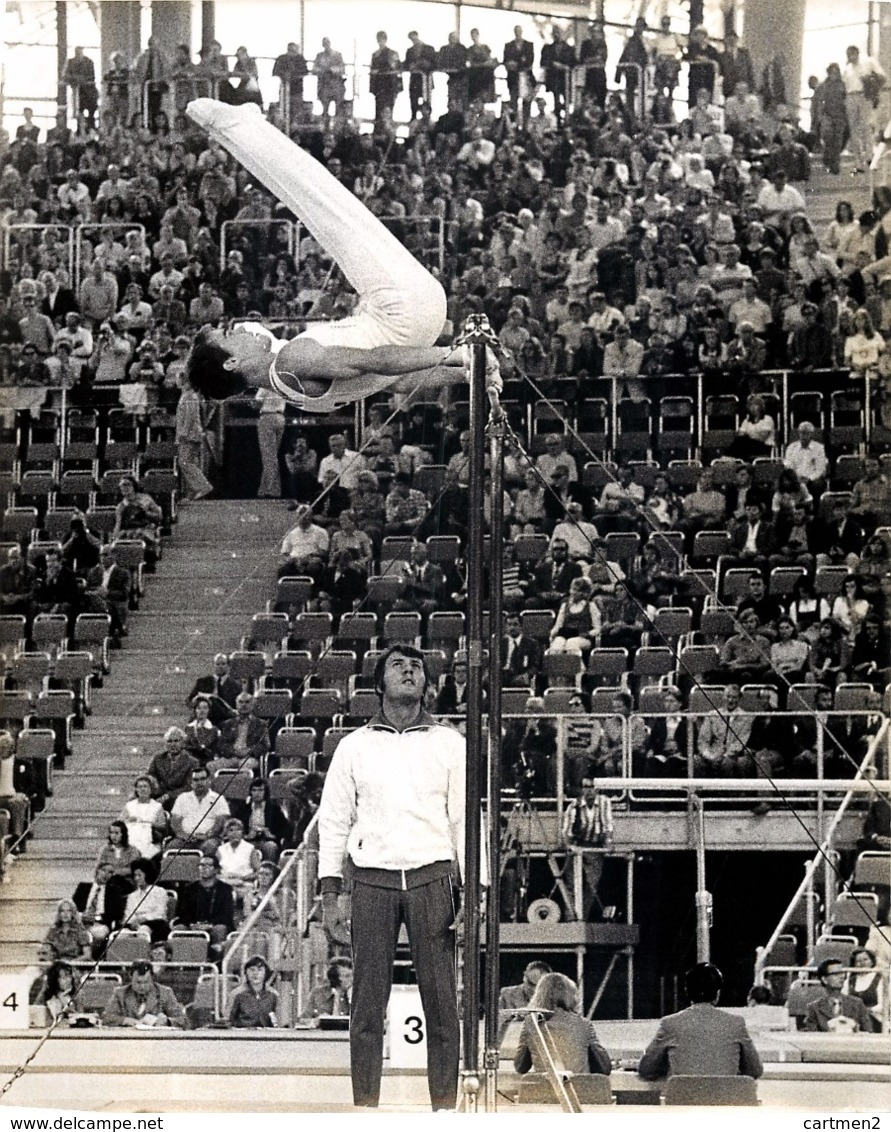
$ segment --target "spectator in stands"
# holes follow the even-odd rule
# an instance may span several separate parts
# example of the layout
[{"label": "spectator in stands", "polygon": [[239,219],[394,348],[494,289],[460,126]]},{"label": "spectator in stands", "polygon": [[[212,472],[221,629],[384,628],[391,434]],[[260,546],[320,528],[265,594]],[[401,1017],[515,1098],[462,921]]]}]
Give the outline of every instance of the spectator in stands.
[{"label": "spectator in stands", "polygon": [[401,61],[396,51],[388,47],[387,33],[380,31],[376,36],[378,47],[371,57],[369,89],[375,100],[375,125],[376,131],[388,129],[392,124],[393,113],[396,97],[403,88],[401,76]]},{"label": "spectator in stands", "polygon": [[244,839],[257,849],[262,860],[273,862],[277,860],[280,847],[288,835],[288,826],[282,809],[278,802],[271,801],[268,783],[265,779],[255,779],[251,784],[248,799],[244,801],[233,799],[231,806],[233,818],[239,819],[242,824],[244,832]]},{"label": "spectator in stands", "polygon": [[106,845],[102,849],[97,860],[97,864],[108,864],[113,868],[115,876],[129,877],[132,863],[142,856],[137,848],[130,844],[128,827],[123,820],[114,820],[108,825]]},{"label": "spectator in stands", "polygon": [[198,761],[185,750],[186,734],[180,727],[171,727],[164,733],[165,749],[152,758],[146,773],[153,781],[153,796],[160,800],[165,809],[169,811],[178,795],[189,789],[192,771],[199,766]]},{"label": "spectator in stands", "polygon": [[862,998],[842,993],[846,978],[843,963],[840,959],[829,958],[822,961],[817,968],[817,975],[826,992],[823,996],[810,1003],[805,1016],[804,1030],[848,1034],[858,1032],[873,1033],[872,1019]]},{"label": "spectator in stands", "polygon": [[321,461],[318,471],[318,482],[323,485],[327,482],[326,475],[330,469],[335,472],[341,487],[348,491],[352,491],[356,487],[358,475],[367,468],[365,457],[348,448],[346,438],[343,433],[334,433],[328,438],[329,452]]},{"label": "spectator in stands", "polygon": [[848,975],[845,987],[845,994],[861,999],[870,1014],[872,1032],[879,1033],[883,1031],[885,990],[882,973],[876,969],[876,956],[866,948],[857,947],[851,952],[847,965],[858,970]]},{"label": "spectator in stands", "polygon": [[255,954],[244,963],[244,986],[235,993],[230,1006],[228,1024],[234,1028],[273,1028],[277,1026],[278,995],[269,985],[275,973],[261,956]]},{"label": "spectator in stands", "polygon": [[298,511],[296,525],[286,534],[281,546],[281,559],[278,573],[279,577],[308,575],[318,580],[325,567],[330,547],[330,538],[327,531],[321,526],[313,522],[313,510],[309,505],[303,505]]},{"label": "spectator in stands", "polygon": [[151,859],[159,855],[161,843],[168,832],[168,816],[158,800],[152,798],[153,781],[148,775],[139,775],[134,782],[134,796],[125,804],[120,820],[125,822],[130,844],[138,853],[141,858]]},{"label": "spectator in stands", "polygon": [[571,582],[582,575],[582,568],[580,563],[569,558],[567,541],[562,538],[552,538],[550,546],[550,553],[536,565],[530,594],[527,600],[527,608],[550,608],[556,612],[569,590]]},{"label": "spectator in stands", "polygon": [[208,719],[214,726],[219,727],[234,715],[236,699],[242,688],[241,684],[231,677],[228,656],[224,653],[219,653],[214,656],[213,663],[214,670],[212,674],[197,679],[189,695],[188,701],[191,708],[196,709],[198,700],[206,698],[210,704]]},{"label": "spectator in stands", "polygon": [[329,117],[329,111],[332,101],[334,104],[334,115],[339,118],[343,113],[345,97],[345,65],[341,53],[333,49],[329,38],[325,37],[322,41],[322,51],[315,56],[312,71],[318,77],[317,98],[321,105],[323,118],[327,124]]},{"label": "spectator in stands", "polygon": [[532,638],[525,636],[522,631],[522,622],[519,614],[511,613],[506,617],[506,632],[502,642],[502,655],[503,659],[501,676],[503,686],[533,688],[540,672],[541,662],[541,651],[537,642]]},{"label": "spectator in stands", "polygon": [[535,468],[526,468],[523,477],[523,486],[517,493],[514,505],[514,528],[515,534],[543,532],[546,521],[546,506],[545,483]]},{"label": "spectator in stands", "polygon": [[784,615],[777,620],[777,640],[770,645],[770,665],[773,671],[790,683],[799,683],[804,681],[810,651],[808,642],[798,637],[797,626],[790,616]]},{"label": "spectator in stands", "polygon": [[823,684],[832,689],[842,680],[850,662],[850,647],[842,626],[831,618],[827,617],[820,621],[818,635],[811,647],[806,678],[807,683]]},{"label": "spectator in stands", "polygon": [[721,972],[710,963],[699,963],[686,973],[685,990],[691,1004],[687,1009],[662,1019],[657,1033],[648,1046],[638,1066],[638,1073],[644,1080],[656,1080],[678,1074],[735,1076],[742,1075],[758,1078],[763,1074],[762,1064],[743,1019],[716,1009],[723,983]]},{"label": "spectator in stands", "polygon": [[[681,691],[678,687],[668,686],[662,689],[662,711],[667,714],[648,719],[646,726],[649,732],[646,753],[645,774],[663,777],[686,777],[688,764],[688,750],[692,750],[692,742],[694,734],[692,720],[687,716]],[[639,771],[633,767],[634,774]]]},{"label": "spectator in stands", "polygon": [[871,607],[864,595],[861,581],[856,574],[850,574],[842,580],[841,590],[834,599],[831,608],[830,617],[844,630],[849,645],[853,644],[865,619],[871,611]]},{"label": "spectator in stands", "polygon": [[170,894],[167,889],[157,884],[158,872],[155,862],[144,858],[138,858],[132,862],[130,870],[134,889],[127,896],[123,915],[122,926],[149,936],[152,942],[168,938],[169,930],[170,908]]},{"label": "spectator in stands", "polygon": [[125,285],[125,302],[115,317],[115,324],[118,329],[132,333],[136,338],[140,338],[147,329],[152,317],[152,309],[149,303],[143,301],[143,290],[139,283],[132,282]]},{"label": "spectator in stands", "polygon": [[268,728],[264,722],[253,715],[254,699],[250,692],[242,691],[237,695],[235,704],[236,714],[222,725],[219,744],[219,756],[208,766],[212,773],[225,768],[255,774],[259,772],[261,761],[269,751]]},{"label": "spectator in stands", "polygon": [[312,1017],[327,1016],[345,1017],[349,1015],[353,976],[352,961],[348,958],[340,957],[333,960],[327,969],[324,983],[320,983],[310,992],[309,1003],[309,1013]]},{"label": "spectator in stands", "polygon": [[435,708],[436,714],[445,715],[466,715],[469,689],[467,682],[467,663],[465,659],[456,657],[451,665],[451,671],[445,680],[437,695]]},{"label": "spectator in stands", "polygon": [[154,980],[152,965],[148,960],[137,960],[130,968],[130,981],[128,986],[116,988],[102,1014],[102,1022],[105,1026],[136,1028],[151,1028],[168,1027],[183,1029],[187,1028],[187,1020],[184,1008],[169,987],[157,984]]},{"label": "spectator in stands", "polygon": [[4,615],[24,615],[27,619],[31,614],[34,594],[38,579],[37,572],[27,561],[18,545],[8,547],[5,564],[0,569],[0,611]]},{"label": "spectator in stands", "polygon": [[556,524],[551,534],[551,542],[558,540],[566,543],[568,553],[570,558],[576,561],[592,562],[598,555],[599,534],[597,527],[591,522],[584,519],[582,502],[570,501],[566,507],[566,518]]},{"label": "spectator in stands", "polygon": [[89,271],[81,285],[79,301],[82,315],[95,327],[114,316],[117,309],[118,295],[118,286],[115,277],[104,265],[102,260],[96,257],[90,265]]},{"label": "spectator in stands", "polygon": [[806,485],[813,496],[818,497],[825,490],[826,476],[828,464],[824,445],[816,439],[816,427],[809,421],[803,421],[798,428],[798,439],[789,443],[783,457],[785,466],[795,472],[799,479]]},{"label": "spectator in stands", "polygon": [[737,631],[724,642],[719,655],[719,671],[723,679],[730,679],[734,684],[763,683],[770,674],[770,640],[761,630],[761,624],[756,608],[749,606],[739,612],[737,618]]},{"label": "spectator in stands", "polygon": [[80,913],[72,900],[64,898],[58,902],[54,921],[44,939],[44,945],[53,959],[86,960],[91,959],[93,939],[90,933],[83,925]]},{"label": "spectator in stands", "polygon": [[859,567],[860,555],[864,542],[863,530],[858,521],[851,516],[848,501],[843,497],[838,497],[832,501],[829,517],[816,520],[814,535],[814,546],[817,550],[816,559],[817,566],[836,565],[846,565],[851,572],[857,571]]},{"label": "spectator in stands", "polygon": [[887,478],[881,471],[878,460],[868,455],[865,461],[863,477],[854,484],[849,515],[862,524],[864,531],[870,534],[880,525],[888,525],[891,520],[891,487]]},{"label": "spectator in stands", "polygon": [[160,541],[160,526],[163,515],[161,507],[153,500],[149,494],[139,489],[137,482],[132,476],[123,476],[118,483],[118,488],[122,498],[116,507],[114,528],[111,539],[141,539],[145,548],[145,562],[148,567],[152,567],[157,558]]},{"label": "spectator in stands", "polygon": [[745,501],[745,518],[733,524],[731,528],[731,552],[735,560],[726,564],[735,566],[751,565],[762,570],[775,547],[775,530],[772,522],[764,517],[765,509],[761,500],[750,492]]},{"label": "spectator in stands", "polygon": [[191,772],[190,789],[179,794],[176,798],[170,811],[170,827],[174,835],[164,848],[168,850],[200,848],[204,854],[214,854],[219,846],[221,834],[229,814],[229,806],[225,797],[210,789],[210,777],[207,768],[195,766]]},{"label": "spectator in stands", "polygon": [[532,960],[525,968],[521,984],[504,987],[500,990],[499,999],[499,1011],[508,1011],[521,1009],[529,1005],[536,987],[543,976],[552,972],[552,968],[547,962],[540,960]]},{"label": "spectator in stands", "polygon": [[219,879],[219,865],[214,855],[205,853],[198,862],[198,880],[188,884],[181,893],[178,908],[178,920],[186,929],[207,931],[211,938],[211,948],[218,954],[226,937],[235,928],[235,905],[232,888]]},{"label": "spectator in stands", "polygon": [[630,692],[618,691],[613,695],[611,705],[612,715],[603,721],[599,747],[593,756],[596,775],[618,776],[624,773],[624,756],[627,732],[632,764],[636,768],[644,763],[650,734],[641,715],[632,715],[633,700]]},{"label": "spectator in stands", "polygon": [[793,214],[798,213],[807,214],[807,205],[800,191],[788,183],[785,170],[777,168],[770,181],[764,183],[757,196],[757,203],[763,213],[763,222],[784,232],[788,230],[789,223]]},{"label": "spectator in stands", "polygon": [[220,879],[232,888],[237,907],[243,908],[245,894],[248,888],[252,886],[262,859],[259,851],[252,842],[245,839],[244,826],[240,819],[231,817],[225,822],[223,842],[215,854],[220,867]]},{"label": "spectator in stands", "polygon": [[415,533],[427,514],[430,505],[423,493],[411,487],[410,477],[402,472],[393,477],[391,490],[386,499],[385,506],[385,519],[384,534],[389,535],[410,535]]},{"label": "spectator in stands", "polygon": [[50,353],[55,337],[55,329],[49,317],[37,309],[37,300],[35,296],[25,295],[22,299],[23,316],[19,320],[19,331],[23,352],[29,345],[42,357]]},{"label": "spectator in stands", "polygon": [[[385,500],[380,492],[377,478],[374,473],[369,471],[360,473],[357,479],[357,485],[350,494],[350,509],[355,515],[357,526],[371,538],[373,545],[378,546],[382,538],[385,520]],[[439,498],[442,533],[456,533],[452,528],[454,522],[451,518],[447,506],[447,490]],[[448,482],[449,474],[447,470],[445,478]]]},{"label": "spectator in stands", "polygon": [[864,619],[861,626],[854,639],[850,665],[850,676],[853,681],[871,684],[877,693],[883,692],[891,676],[891,647],[880,618],[871,610]]},{"label": "spectator in stands", "polygon": [[777,636],[778,622],[784,611],[781,603],[776,597],[769,595],[763,575],[756,572],[749,575],[746,595],[740,599],[737,609],[738,617],[749,608],[756,612],[759,622],[759,631],[771,641],[775,640]]},{"label": "spectator in stands", "polygon": [[9,730],[0,730],[0,809],[6,810],[9,815],[9,824],[8,831],[11,836],[14,847],[27,828],[30,806],[28,795],[15,789],[15,741]]},{"label": "spectator in stands", "polygon": [[99,563],[86,573],[84,596],[90,611],[96,613],[108,613],[111,619],[110,630],[113,644],[128,634],[127,625],[131,587],[131,578],[130,571],[116,563],[112,547],[106,543],[99,548]]},{"label": "spectator in stands", "polygon": [[213,285],[208,281],[203,281],[199,284],[198,295],[190,301],[188,318],[190,325],[197,328],[204,326],[218,326],[225,313],[225,307],[224,300],[217,294]]},{"label": "spectator in stands", "polygon": [[82,1007],[77,991],[79,981],[72,966],[67,962],[56,960],[47,971],[43,999],[45,1005],[53,1022],[82,1012]]},{"label": "spectator in stands", "polygon": [[723,708],[710,711],[700,723],[694,760],[694,772],[697,776],[722,777],[750,776],[754,771],[754,763],[748,751],[748,744],[752,722],[751,717],[744,714],[740,706],[741,694],[739,684],[730,683],[724,688]]},{"label": "spectator in stands", "polygon": [[592,586],[586,577],[576,577],[570,583],[568,594],[559,606],[550,637],[549,651],[555,653],[574,652],[584,656],[598,643],[601,624],[600,610],[592,599]]},{"label": "spectator in stands", "polygon": [[891,803],[884,795],[876,794],[870,801],[861,837],[858,843],[858,849],[863,850],[887,852],[891,850]]}]

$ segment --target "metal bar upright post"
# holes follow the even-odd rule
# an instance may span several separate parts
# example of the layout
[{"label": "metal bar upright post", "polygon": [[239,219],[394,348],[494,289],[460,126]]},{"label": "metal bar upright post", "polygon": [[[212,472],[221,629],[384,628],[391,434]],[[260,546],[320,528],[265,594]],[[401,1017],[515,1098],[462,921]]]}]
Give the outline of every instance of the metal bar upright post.
[{"label": "metal bar upright post", "polygon": [[484,1035],[485,1107],[487,1112],[497,1111],[497,1075],[499,1059],[500,931],[500,827],[502,720],[501,680],[503,627],[502,623],[504,494],[504,461],[505,417],[497,392],[487,391],[490,408],[488,431],[491,463],[490,520],[492,547],[489,584],[490,610],[488,729],[488,898],[486,928],[485,1013]]},{"label": "metal bar upright post", "polygon": [[470,423],[471,441],[468,500],[470,521],[468,536],[467,576],[468,602],[467,640],[468,686],[466,725],[467,751],[466,786],[466,848],[465,853],[463,1029],[464,1098],[467,1109],[475,1112],[479,1078],[480,873],[481,841],[481,778],[484,755],[483,741],[483,609],[485,558],[483,512],[484,508],[485,432],[488,405],[485,386],[486,344],[487,322],[482,316],[471,316],[467,321],[464,338],[470,353]]}]

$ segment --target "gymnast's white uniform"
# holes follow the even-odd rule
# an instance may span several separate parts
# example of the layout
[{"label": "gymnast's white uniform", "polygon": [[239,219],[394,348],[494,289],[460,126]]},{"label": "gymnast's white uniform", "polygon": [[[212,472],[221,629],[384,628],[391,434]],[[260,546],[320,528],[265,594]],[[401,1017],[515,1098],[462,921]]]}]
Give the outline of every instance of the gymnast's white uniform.
[{"label": "gymnast's white uniform", "polygon": [[[327,169],[264,119],[257,105],[232,106],[202,97],[188,104],[187,114],[289,207],[338,266],[360,296],[355,312],[347,318],[313,325],[301,335],[324,345],[369,349],[380,346],[432,347],[444,328],[447,302],[442,286],[346,187],[330,174]],[[305,395],[297,377],[277,370],[275,357],[270,368],[270,383],[281,396],[307,413],[326,413],[390,387],[400,377],[371,374],[333,379],[327,392],[320,396]],[[274,356],[287,344],[270,334]]]}]

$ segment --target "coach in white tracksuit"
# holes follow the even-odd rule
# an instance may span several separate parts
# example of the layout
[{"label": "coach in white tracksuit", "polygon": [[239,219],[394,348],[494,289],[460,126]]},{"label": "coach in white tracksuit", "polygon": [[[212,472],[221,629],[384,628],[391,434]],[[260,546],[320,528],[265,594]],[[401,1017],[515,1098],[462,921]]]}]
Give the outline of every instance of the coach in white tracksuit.
[{"label": "coach in white tracksuit", "polygon": [[351,1063],[354,1104],[376,1108],[379,1099],[385,1019],[400,924],[406,925],[424,1012],[428,1047],[428,1082],[433,1109],[454,1109],[456,1101],[459,1051],[459,1029],[455,967],[455,908],[453,886],[464,857],[466,743],[458,732],[435,721],[422,707],[429,677],[422,652],[410,646],[394,645],[379,658],[374,680],[382,702],[381,713],[339,743],[327,775],[319,812],[319,871],[325,927],[334,934],[344,921],[338,901],[346,856],[352,863],[352,943],[354,975],[350,1027]]}]

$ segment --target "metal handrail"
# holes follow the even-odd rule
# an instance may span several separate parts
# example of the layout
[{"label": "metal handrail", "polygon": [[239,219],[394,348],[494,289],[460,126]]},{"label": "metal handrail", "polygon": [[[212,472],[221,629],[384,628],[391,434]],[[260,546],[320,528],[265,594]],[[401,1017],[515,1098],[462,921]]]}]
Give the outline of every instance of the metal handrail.
[{"label": "metal handrail", "polygon": [[[296,931],[302,940],[307,925],[311,903],[306,874],[306,863],[309,852],[308,839],[315,831],[318,818],[316,813],[307,827],[302,844],[289,857],[284,867],[257,906],[241,926],[228,946],[220,965],[220,973],[215,998],[215,1014],[218,1020],[226,1016],[228,1005],[228,976],[231,957],[236,956],[247,935],[254,929],[262,913],[275,896],[294,878],[296,891],[296,905],[291,918],[297,922],[289,925],[289,930]],[[298,978],[298,1010],[300,1005],[301,980]]]},{"label": "metal handrail", "polygon": [[[889,734],[889,720],[885,719],[870,743],[868,750],[853,779],[849,782],[838,784],[847,786],[847,792],[831,821],[823,841],[814,857],[808,864],[803,878],[774,931],[765,945],[756,950],[755,973],[754,983],[760,983],[766,960],[789,921],[795,908],[805,894],[813,891],[813,879],[817,869],[825,861],[827,854],[832,851],[832,844],[837,830],[855,794],[885,790],[886,794],[889,788],[887,783],[867,779],[867,773],[874,762],[881,743],[887,741]],[[812,934],[809,921],[809,943]]]}]

